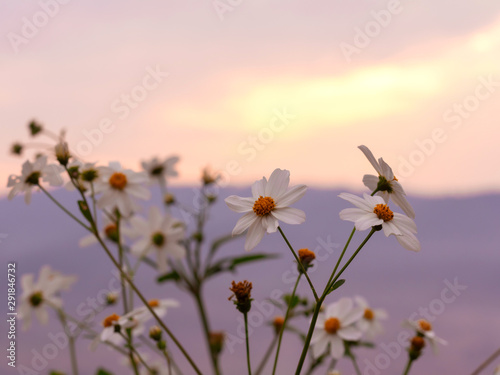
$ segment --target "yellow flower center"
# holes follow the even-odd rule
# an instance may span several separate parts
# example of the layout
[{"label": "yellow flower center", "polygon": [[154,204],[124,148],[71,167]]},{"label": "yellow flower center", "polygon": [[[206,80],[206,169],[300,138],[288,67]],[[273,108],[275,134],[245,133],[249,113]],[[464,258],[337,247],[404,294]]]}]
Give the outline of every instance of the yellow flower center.
[{"label": "yellow flower center", "polygon": [[113,322],[118,321],[120,317],[120,316],[116,314],[112,314],[104,319],[103,323],[102,323],[105,328],[110,327],[113,325]]},{"label": "yellow flower center", "polygon": [[371,309],[367,308],[366,308],[364,312],[364,317],[365,319],[370,321],[374,319],[374,313]]},{"label": "yellow flower center", "polygon": [[260,196],[255,202],[253,208],[253,210],[257,216],[265,216],[269,214],[276,206],[275,202],[274,202],[273,198]]},{"label": "yellow flower center", "polygon": [[118,190],[123,190],[127,184],[127,178],[125,174],[118,172],[114,172],[109,179],[109,184],[114,188]]},{"label": "yellow flower center", "polygon": [[390,221],[393,219],[394,215],[393,213],[386,204],[377,204],[374,208],[374,212],[377,216],[378,218],[383,220],[385,222]]},{"label": "yellow flower center", "polygon": [[333,317],[328,319],[327,319],[324,324],[324,328],[327,333],[331,334],[335,334],[340,328],[340,322],[337,318]]},{"label": "yellow flower center", "polygon": [[157,299],[153,299],[148,302],[148,303],[150,307],[155,308],[153,307],[158,307],[159,305],[159,300]]},{"label": "yellow flower center", "polygon": [[432,328],[431,324],[427,321],[423,319],[422,319],[418,321],[418,323],[419,327],[424,331],[431,331],[432,329]]}]

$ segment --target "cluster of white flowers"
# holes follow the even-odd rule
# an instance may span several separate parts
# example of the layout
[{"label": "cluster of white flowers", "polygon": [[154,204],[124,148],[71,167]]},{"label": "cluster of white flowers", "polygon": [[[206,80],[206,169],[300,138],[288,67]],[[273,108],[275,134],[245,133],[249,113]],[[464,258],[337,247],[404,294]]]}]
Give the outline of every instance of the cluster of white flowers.
[{"label": "cluster of white flowers", "polygon": [[370,339],[383,332],[380,320],[386,319],[387,315],[385,311],[381,309],[371,309],[366,301],[363,297],[357,296],[354,300],[346,297],[342,298],[338,301],[327,306],[324,312],[319,314],[317,319],[313,336],[311,343],[313,356],[317,358],[324,354],[327,350],[331,357],[335,359],[341,359],[345,352],[345,348],[344,341],[355,342],[360,341],[365,334]]}]

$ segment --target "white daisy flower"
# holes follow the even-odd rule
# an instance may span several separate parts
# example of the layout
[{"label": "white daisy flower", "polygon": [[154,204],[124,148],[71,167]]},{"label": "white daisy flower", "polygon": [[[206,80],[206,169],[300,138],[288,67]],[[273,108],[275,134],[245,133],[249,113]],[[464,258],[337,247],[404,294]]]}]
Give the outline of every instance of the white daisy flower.
[{"label": "white daisy flower", "polygon": [[184,239],[184,231],[185,227],[183,223],[177,220],[168,214],[162,215],[158,207],[153,206],[150,210],[148,220],[138,216],[134,216],[130,220],[131,229],[130,230],[132,237],[139,237],[141,238],[131,245],[131,252],[137,256],[141,257],[146,255],[150,250],[155,250],[157,258],[158,269],[160,273],[166,272],[168,268],[168,257],[169,255],[176,259],[180,259],[184,257],[186,252],[185,247],[179,243]]},{"label": "white daisy flower", "polygon": [[138,173],[128,169],[123,169],[119,162],[111,162],[108,167],[98,167],[99,177],[95,184],[95,193],[103,193],[97,202],[98,208],[108,208],[112,210],[117,209],[123,216],[129,216],[135,210],[139,208],[132,198],[133,197],[145,200],[149,199],[151,195],[150,191],[145,187],[141,185],[147,181],[147,176],[143,173]]},{"label": "white daisy flower", "polygon": [[32,314],[34,314],[42,325],[47,324],[49,317],[47,309],[47,304],[61,309],[63,303],[58,294],[63,290],[68,290],[76,280],[76,276],[65,276],[58,272],[51,269],[47,264],[40,269],[38,281],[34,283],[34,274],[24,274],[20,281],[23,292],[20,298],[19,318],[24,320],[23,330],[27,329],[31,326]]},{"label": "white daisy flower", "polygon": [[380,320],[384,320],[387,319],[387,314],[385,310],[381,309],[371,309],[366,299],[360,296],[356,296],[354,299],[358,307],[362,309],[364,313],[361,319],[357,322],[357,326],[363,333],[367,335],[368,339],[373,339],[377,335],[383,333],[383,328]]},{"label": "white daisy flower", "polygon": [[31,200],[31,196],[32,188],[38,185],[41,177],[44,182],[48,182],[52,186],[59,186],[63,184],[63,180],[60,174],[65,170],[61,165],[51,164],[47,165],[47,156],[43,155],[38,157],[33,163],[28,160],[23,164],[22,169],[21,176],[17,176],[13,175],[9,176],[7,187],[12,187],[12,189],[7,196],[9,200],[13,199],[19,192],[24,192],[26,204],[29,204]]},{"label": "white daisy flower", "polygon": [[354,307],[353,299],[347,298],[342,298],[326,307],[326,312],[318,315],[316,324],[311,342],[313,357],[317,358],[324,354],[329,344],[329,352],[332,358],[339,359],[345,354],[344,340],[349,341],[356,341],[360,340],[362,336],[362,332],[355,324],[362,318],[364,311]]},{"label": "white daisy flower", "polygon": [[101,341],[107,341],[119,346],[123,341],[121,334],[125,334],[125,329],[131,329],[132,336],[137,336],[144,332],[144,323],[151,319],[152,315],[144,314],[143,309],[141,308],[137,308],[122,316],[116,314],[112,314],[105,318],[102,323],[103,327],[100,337]]},{"label": "white daisy flower", "polygon": [[225,199],[226,203],[231,210],[240,213],[246,213],[238,221],[232,232],[234,236],[242,233],[248,229],[244,248],[248,251],[254,248],[261,240],[266,232],[271,233],[276,232],[279,225],[278,219],[288,224],[302,224],[305,220],[305,213],[301,210],[294,208],[288,206],[298,201],[304,195],[307,188],[305,185],[298,185],[288,189],[290,173],[288,170],[275,169],[271,175],[268,182],[265,177],[252,185],[252,197],[244,198],[237,196],[230,196]]},{"label": "white daisy flower", "polygon": [[175,164],[179,161],[179,157],[174,156],[167,158],[162,162],[156,157],[155,157],[148,161],[141,162],[142,167],[149,177],[150,182],[154,182],[165,181],[169,177],[177,177],[178,173],[175,168]]},{"label": "white daisy flower", "polygon": [[417,233],[416,223],[413,220],[402,214],[392,212],[385,202],[383,198],[379,196],[371,196],[365,193],[363,198],[347,193],[341,193],[339,197],[355,205],[358,208],[348,208],[343,210],[339,213],[340,219],[354,222],[356,229],[362,231],[375,226],[381,225],[386,237],[393,234],[401,245],[409,250],[416,251],[420,251],[420,243],[414,234]]},{"label": "white daisy flower", "polygon": [[405,321],[403,325],[410,329],[414,329],[417,333],[426,338],[429,342],[431,346],[434,353],[437,353],[438,349],[437,344],[447,345],[447,341],[437,336],[436,335],[432,328],[432,325],[428,321],[424,319],[419,319],[421,320],[415,321],[409,320]]},{"label": "white daisy flower", "polygon": [[412,207],[407,200],[406,195],[402,186],[398,181],[389,165],[381,157],[377,162],[371,151],[366,146],[362,145],[358,147],[364,154],[377,172],[379,176],[369,175],[364,175],[363,182],[367,187],[373,191],[378,188],[380,190],[376,193],[383,197],[386,204],[389,202],[389,198],[391,198],[397,206],[401,207],[404,212],[411,218],[415,219],[415,213]]}]

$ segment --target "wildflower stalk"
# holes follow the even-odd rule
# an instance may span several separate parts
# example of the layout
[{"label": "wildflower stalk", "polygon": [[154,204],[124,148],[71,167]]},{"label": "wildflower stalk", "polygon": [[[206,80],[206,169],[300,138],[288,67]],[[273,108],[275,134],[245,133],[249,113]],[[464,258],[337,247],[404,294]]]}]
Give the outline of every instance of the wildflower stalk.
[{"label": "wildflower stalk", "polygon": [[122,276],[127,282],[137,295],[141,301],[153,316],[158,323],[165,331],[169,336],[185,357],[198,375],[203,375],[199,369],[194,362],[185,349],[172,332],[168,328],[163,322],[148,302],[134,283],[128,276],[120,267],[119,264],[105,244],[97,230],[93,233],[114,265],[119,271]]},{"label": "wildflower stalk", "polygon": [[37,185],[49,198],[51,200],[61,209],[74,220],[83,227],[90,232],[92,232],[92,229],[86,225],[76,217],[62,205],[44,188],[43,188],[41,184],[37,184]]},{"label": "wildflower stalk", "polygon": [[333,279],[330,284],[327,284],[323,293],[316,304],[313,314],[312,318],[306,338],[302,352],[296,371],[296,375],[299,375],[302,369],[305,360],[312,336],[317,319],[322,305],[331,288],[351,263],[363,247],[371,237],[377,230],[372,228],[370,232],[357,249],[351,257]]},{"label": "wildflower stalk", "polygon": [[135,361],[134,354],[144,366],[151,374],[152,371],[150,367],[149,367],[140,354],[135,348],[132,344],[132,336],[130,330],[127,330],[127,334],[120,333],[121,336],[125,339],[127,343],[127,347],[129,348],[129,358],[131,362],[132,366],[134,370],[134,373],[138,375],[139,373],[136,360]]},{"label": "wildflower stalk", "polygon": [[198,292],[194,292],[193,294],[195,298],[200,315],[207,344],[213,367],[215,374],[219,375],[220,372],[217,355],[211,350],[210,341],[210,329],[205,306],[202,298],[201,290],[201,286],[199,286],[200,290]]},{"label": "wildflower stalk", "polygon": [[268,349],[266,350],[265,354],[260,363],[254,375],[260,375],[265,365],[270,357],[273,350],[278,341],[278,334],[275,334],[270,344]]},{"label": "wildflower stalk", "polygon": [[362,374],[356,360],[356,357],[351,353],[349,353],[349,357],[350,357],[354,367],[357,375],[362,375]]},{"label": "wildflower stalk", "polygon": [[294,250],[287,238],[283,232],[280,226],[278,226],[278,229],[282,236],[292,253],[303,274],[304,274],[307,280],[314,295],[315,300],[318,304],[319,299],[316,291],[313,284],[308,275],[307,271]]},{"label": "wildflower stalk", "polygon": [[413,362],[413,359],[409,358],[408,362],[403,373],[403,375],[405,375],[409,374],[410,369]]},{"label": "wildflower stalk", "polygon": [[479,375],[481,372],[483,370],[489,365],[498,357],[500,356],[500,349],[499,349],[495,352],[482,363],[471,375]]},{"label": "wildflower stalk", "polygon": [[246,312],[245,311],[244,316],[245,332],[246,346],[247,366],[248,370],[248,374],[250,375],[252,374],[251,370],[250,357],[249,340],[248,329],[248,319],[247,317],[248,313]]},{"label": "wildflower stalk", "polygon": [[295,283],[285,315],[283,324],[280,331],[274,363],[273,370],[272,374],[274,375],[276,372],[281,343],[282,339],[284,333],[291,308],[295,295],[298,286],[302,273],[299,273],[299,274]]},{"label": "wildflower stalk", "polygon": [[69,333],[69,328],[67,322],[66,315],[62,309],[56,308],[57,314],[62,325],[65,333],[68,338],[68,342],[70,357],[71,366],[73,375],[78,375],[78,369],[76,352],[75,343],[75,337]]}]

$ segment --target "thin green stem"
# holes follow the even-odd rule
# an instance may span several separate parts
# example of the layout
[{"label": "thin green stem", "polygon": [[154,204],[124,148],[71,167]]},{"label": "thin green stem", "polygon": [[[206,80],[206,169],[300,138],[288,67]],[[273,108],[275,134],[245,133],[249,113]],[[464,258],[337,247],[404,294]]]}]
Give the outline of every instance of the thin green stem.
[{"label": "thin green stem", "polygon": [[373,227],[370,232],[344,266],[334,278],[329,285],[327,285],[324,292],[317,303],[315,308],[313,314],[303,349],[296,371],[296,375],[299,375],[301,371],[307,354],[314,329],[319,313],[321,309],[321,305],[328,294],[331,287],[338,279],[351,263],[363,247],[371,237],[376,231]]},{"label": "thin green stem", "polygon": [[250,355],[249,343],[248,326],[248,322],[247,313],[244,313],[245,332],[246,344],[247,365],[248,370],[248,374],[250,375],[252,374],[251,370]]},{"label": "thin green stem", "polygon": [[272,374],[274,375],[276,372],[278,360],[282,339],[286,326],[289,315],[291,308],[295,295],[300,279],[302,274],[300,273],[299,273],[292,292],[285,315],[283,325],[281,328],[278,341],[278,344],[276,352]]},{"label": "thin green stem", "polygon": [[500,356],[500,349],[498,349],[498,350],[485,360],[471,375],[479,375],[482,370],[483,370],[490,364],[498,357]]},{"label": "thin green stem", "polygon": [[211,348],[210,341],[210,329],[205,307],[201,291],[201,286],[198,291],[194,291],[193,295],[194,295],[199,312],[202,323],[206,341],[215,374],[219,375],[220,371],[217,356]]},{"label": "thin green stem", "polygon": [[352,361],[354,367],[357,375],[362,375],[362,374],[356,360],[355,356],[351,354],[350,357]]},{"label": "thin green stem", "polygon": [[168,369],[168,373],[171,374],[172,374],[172,363],[170,357],[167,352],[166,349],[163,349],[162,352],[167,362]]},{"label": "thin green stem", "polygon": [[92,229],[85,224],[76,217],[62,205],[44,188],[39,184],[38,185],[38,186],[53,202],[54,203],[68,215],[88,231],[93,232]]},{"label": "thin green stem", "polygon": [[134,283],[128,276],[120,267],[117,261],[111,253],[97,231],[94,233],[99,242],[114,265],[119,271],[122,276],[127,282],[137,295],[144,305],[153,316],[158,323],[165,331],[169,336],[182,353],[198,375],[203,375],[193,360],[182,345],[168,327],[164,323],[160,318]]},{"label": "thin green stem", "polygon": [[278,341],[278,334],[275,334],[269,346],[256,371],[254,375],[260,375],[260,374],[264,368],[265,365],[270,357],[272,353],[274,348]]},{"label": "thin green stem", "polygon": [[410,369],[412,365],[413,361],[410,357],[403,373],[403,375],[405,375],[409,374]]},{"label": "thin green stem", "polygon": [[341,254],[327,283],[323,292],[324,293],[328,290],[332,280],[341,262],[350,243],[356,230],[356,228],[354,227],[345,245]]},{"label": "thin green stem", "polygon": [[[124,256],[123,249],[121,241],[121,235],[120,231],[121,217],[118,213],[117,215],[116,225],[118,244],[118,260],[120,268],[123,270],[124,262]],[[127,293],[125,281],[121,275],[120,273],[120,277],[121,289],[124,311],[124,314],[128,313],[129,309],[129,307],[127,301]]]},{"label": "thin green stem", "polygon": [[278,226],[278,229],[282,236],[292,253],[298,265],[301,269],[307,280],[314,295],[315,300],[317,303],[319,299],[313,284],[308,275],[307,271],[298,257],[296,253],[285,235],[282,230],[280,226]]},{"label": "thin green stem", "polygon": [[74,336],[69,333],[69,330],[65,314],[62,310],[58,308],[57,311],[60,320],[66,335],[68,338],[68,343],[70,355],[70,359],[73,375],[78,375],[78,369],[76,351],[75,344],[75,340]]}]

